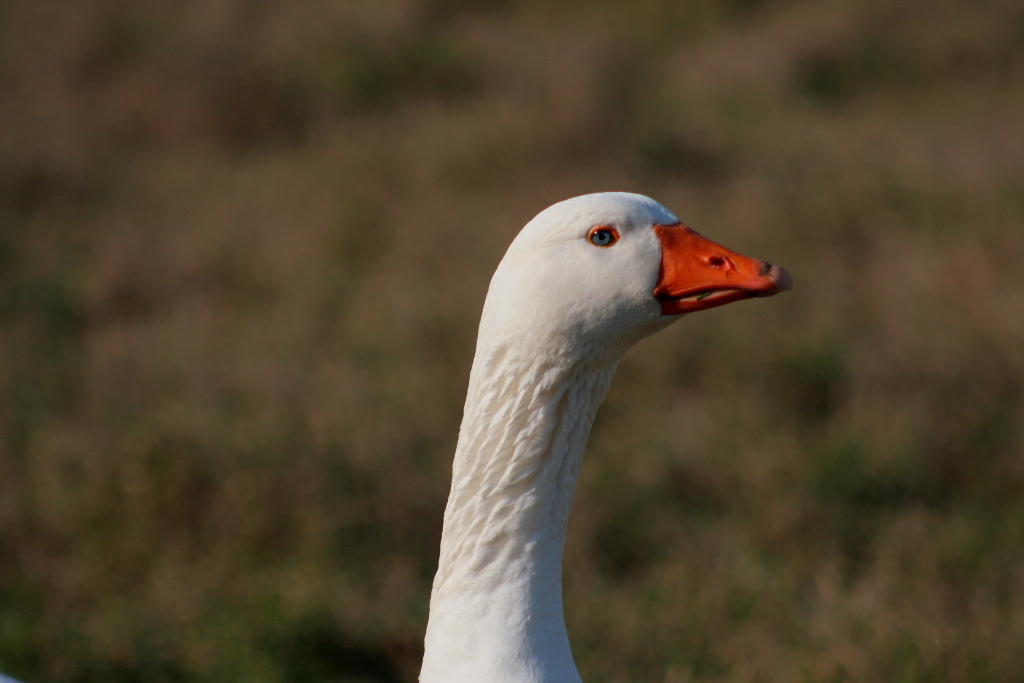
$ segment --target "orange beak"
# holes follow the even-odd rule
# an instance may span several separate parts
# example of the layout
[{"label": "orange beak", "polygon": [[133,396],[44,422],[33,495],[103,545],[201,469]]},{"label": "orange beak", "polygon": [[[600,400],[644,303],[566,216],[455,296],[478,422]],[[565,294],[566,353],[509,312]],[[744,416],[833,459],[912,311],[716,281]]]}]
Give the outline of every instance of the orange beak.
[{"label": "orange beak", "polygon": [[673,225],[655,225],[654,230],[661,242],[662,258],[659,279],[653,293],[661,303],[663,315],[674,315],[708,309],[748,298],[770,296],[793,288],[792,278],[787,271],[769,263],[744,256],[721,246],[680,223]]}]

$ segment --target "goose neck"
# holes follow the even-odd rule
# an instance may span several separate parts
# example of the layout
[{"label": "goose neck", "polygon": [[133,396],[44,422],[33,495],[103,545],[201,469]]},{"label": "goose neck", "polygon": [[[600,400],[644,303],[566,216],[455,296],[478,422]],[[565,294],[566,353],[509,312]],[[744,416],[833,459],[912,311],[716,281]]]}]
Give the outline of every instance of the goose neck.
[{"label": "goose neck", "polygon": [[579,681],[566,634],[562,605],[562,559],[568,522],[583,453],[596,412],[606,392],[617,361],[586,358],[541,360],[502,349],[491,352],[478,349],[454,462],[452,487],[445,516],[438,572],[434,581],[421,680],[425,683],[465,681],[521,682],[526,681]]}]

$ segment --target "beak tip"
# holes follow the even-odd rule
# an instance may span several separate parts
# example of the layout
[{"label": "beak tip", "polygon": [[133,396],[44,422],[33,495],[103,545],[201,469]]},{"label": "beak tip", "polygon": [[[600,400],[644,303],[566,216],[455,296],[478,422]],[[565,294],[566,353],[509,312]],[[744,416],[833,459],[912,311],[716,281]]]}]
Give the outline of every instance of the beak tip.
[{"label": "beak tip", "polygon": [[775,266],[774,269],[777,269],[777,273],[772,273],[776,286],[776,291],[779,292],[791,290],[793,289],[793,279],[789,272],[782,268]]}]

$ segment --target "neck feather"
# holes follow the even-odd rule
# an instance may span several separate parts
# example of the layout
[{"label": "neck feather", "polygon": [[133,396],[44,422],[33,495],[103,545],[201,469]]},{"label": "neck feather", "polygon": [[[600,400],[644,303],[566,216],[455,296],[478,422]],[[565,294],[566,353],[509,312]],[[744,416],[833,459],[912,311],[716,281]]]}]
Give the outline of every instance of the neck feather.
[{"label": "neck feather", "polygon": [[579,681],[566,634],[562,607],[561,570],[567,526],[584,449],[595,415],[613,375],[618,357],[553,357],[480,346],[475,361],[454,463],[452,488],[445,514],[439,565],[433,588],[421,682],[426,683]]}]

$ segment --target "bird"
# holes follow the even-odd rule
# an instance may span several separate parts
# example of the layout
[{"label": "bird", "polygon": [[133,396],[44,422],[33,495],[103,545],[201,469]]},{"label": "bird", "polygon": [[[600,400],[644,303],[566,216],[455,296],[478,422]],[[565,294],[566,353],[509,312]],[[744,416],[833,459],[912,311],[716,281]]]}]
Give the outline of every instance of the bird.
[{"label": "bird", "polygon": [[453,463],[451,488],[444,516],[438,568],[432,585],[420,683],[581,683],[565,625],[562,596],[562,561],[569,517],[583,454],[597,410],[604,398],[620,358],[636,342],[690,313],[750,298],[770,296],[792,288],[792,277],[783,268],[730,251],[685,225],[663,205],[641,194],[606,192],[574,197],[550,206],[526,224],[512,242],[491,279],[482,312],[465,406]]}]

